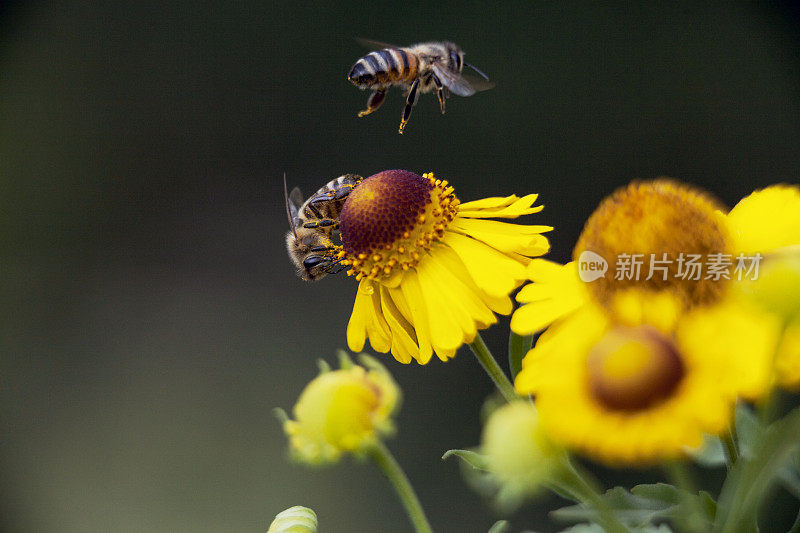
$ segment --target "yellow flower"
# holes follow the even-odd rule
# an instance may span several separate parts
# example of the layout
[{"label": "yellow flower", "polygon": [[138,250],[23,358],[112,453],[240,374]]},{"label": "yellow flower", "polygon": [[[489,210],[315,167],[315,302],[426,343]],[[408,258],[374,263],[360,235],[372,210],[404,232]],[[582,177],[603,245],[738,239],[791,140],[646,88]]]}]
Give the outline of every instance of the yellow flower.
[{"label": "yellow flower", "polygon": [[401,393],[399,388],[384,367],[369,357],[361,356],[362,366],[353,365],[347,358],[342,357],[342,369],[330,371],[326,369],[306,386],[293,409],[294,420],[284,419],[284,430],[289,438],[291,454],[298,460],[311,464],[319,464],[336,461],[345,452],[357,453],[363,452],[381,436],[390,434],[395,430],[391,417],[399,406]]},{"label": "yellow flower", "polygon": [[481,442],[481,452],[485,457],[487,469],[491,474],[495,482],[501,487],[498,500],[517,500],[525,496],[534,495],[550,482],[563,456],[563,449],[555,445],[542,429],[536,408],[529,402],[520,400],[502,406],[493,412],[484,426]]},{"label": "yellow flower", "polygon": [[[683,306],[678,297],[665,293],[654,295],[644,291],[627,291],[612,302],[619,320],[612,322],[606,309],[596,303],[587,303],[548,329],[524,359],[522,370],[516,379],[516,389],[522,393],[534,394],[542,426],[556,443],[581,452],[608,464],[647,464],[681,455],[685,447],[699,447],[704,433],[718,434],[728,427],[737,395],[759,396],[768,385],[770,355],[773,347],[767,325],[761,322],[759,314],[747,313],[738,306],[714,306],[712,317],[708,308],[699,308],[683,315],[676,312]],[[732,349],[748,351],[748,357],[729,357]]]},{"label": "yellow flower", "polygon": [[348,273],[355,276],[359,285],[347,331],[348,346],[355,351],[361,351],[367,338],[375,351],[390,352],[399,362],[408,363],[413,359],[425,365],[434,353],[442,360],[451,359],[462,344],[472,342],[477,332],[496,322],[495,313],[510,314],[513,306],[509,296],[527,277],[525,268],[531,258],[549,251],[549,243],[541,233],[553,229],[546,226],[515,225],[486,219],[495,218],[515,218],[540,211],[542,206],[532,206],[538,195],[498,197],[460,203],[451,186],[429,174],[422,176],[403,170],[389,170],[366,178],[348,197],[339,216],[343,249],[340,254],[342,264],[351,266]]}]

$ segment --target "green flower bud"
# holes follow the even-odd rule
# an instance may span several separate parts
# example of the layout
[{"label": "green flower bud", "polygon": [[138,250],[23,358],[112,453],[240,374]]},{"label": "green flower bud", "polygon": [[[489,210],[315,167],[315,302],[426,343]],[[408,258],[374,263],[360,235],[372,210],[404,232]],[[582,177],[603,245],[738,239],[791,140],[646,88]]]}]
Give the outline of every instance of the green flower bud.
[{"label": "green flower bud", "polygon": [[312,509],[300,506],[294,506],[283,511],[277,515],[271,524],[267,533],[317,533],[318,521],[315,513]]},{"label": "green flower bud", "polygon": [[399,406],[401,391],[386,369],[375,360],[362,356],[361,361],[363,366],[354,365],[348,360],[343,360],[342,369],[323,372],[306,386],[293,409],[294,420],[284,420],[284,430],[289,438],[290,450],[294,458],[309,464],[323,464],[337,461],[343,452],[359,453],[364,451],[381,436],[391,434],[394,430],[392,416]]}]

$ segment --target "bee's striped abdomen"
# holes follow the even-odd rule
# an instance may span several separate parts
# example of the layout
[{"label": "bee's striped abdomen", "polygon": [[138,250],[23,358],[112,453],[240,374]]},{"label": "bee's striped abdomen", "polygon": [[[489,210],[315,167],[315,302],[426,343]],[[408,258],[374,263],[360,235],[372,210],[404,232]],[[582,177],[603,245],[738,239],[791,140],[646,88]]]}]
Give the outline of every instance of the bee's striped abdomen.
[{"label": "bee's striped abdomen", "polygon": [[371,52],[357,61],[350,72],[349,79],[358,85],[367,87],[376,86],[385,86],[394,83],[411,82],[416,75],[417,69],[417,58],[402,49],[386,49]]}]

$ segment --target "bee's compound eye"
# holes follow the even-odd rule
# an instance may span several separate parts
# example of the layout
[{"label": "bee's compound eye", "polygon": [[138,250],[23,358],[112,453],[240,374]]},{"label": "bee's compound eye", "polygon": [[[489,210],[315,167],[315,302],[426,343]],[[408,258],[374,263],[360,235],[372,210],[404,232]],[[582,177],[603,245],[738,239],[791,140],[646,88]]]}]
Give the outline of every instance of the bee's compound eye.
[{"label": "bee's compound eye", "polygon": [[458,54],[455,50],[451,50],[449,54],[450,58],[451,65],[457,70],[460,70],[461,68],[460,58]]},{"label": "bee's compound eye", "polygon": [[313,268],[323,262],[324,258],[320,256],[314,255],[307,257],[303,262],[303,266],[307,269]]}]

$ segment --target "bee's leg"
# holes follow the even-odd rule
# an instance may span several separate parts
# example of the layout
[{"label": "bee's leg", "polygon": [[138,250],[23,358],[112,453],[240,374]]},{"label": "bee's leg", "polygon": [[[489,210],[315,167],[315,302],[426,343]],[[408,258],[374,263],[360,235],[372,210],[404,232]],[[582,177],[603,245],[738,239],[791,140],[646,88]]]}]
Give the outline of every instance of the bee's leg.
[{"label": "bee's leg", "polygon": [[437,88],[437,95],[439,102],[442,115],[445,113],[445,108],[446,100],[445,89],[440,79],[433,73],[432,78],[434,83]]},{"label": "bee's leg", "polygon": [[373,112],[378,109],[383,102],[386,94],[386,89],[379,89],[374,91],[373,91],[368,100],[367,109],[359,112],[357,116],[361,117],[365,116]]},{"label": "bee's leg", "polygon": [[322,218],[312,222],[307,222],[303,224],[303,227],[308,229],[319,228],[331,228],[335,229],[338,228],[338,221],[333,219],[327,218]]},{"label": "bee's leg", "polygon": [[414,105],[416,101],[417,91],[419,84],[419,77],[412,83],[407,98],[398,132],[399,134],[403,134],[406,125],[410,117],[411,112]]}]

